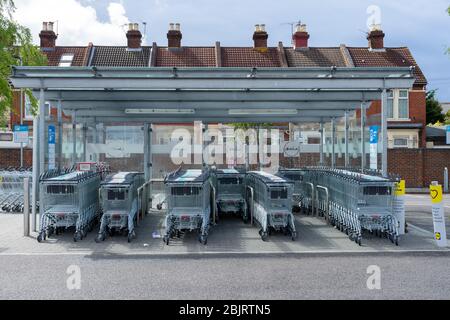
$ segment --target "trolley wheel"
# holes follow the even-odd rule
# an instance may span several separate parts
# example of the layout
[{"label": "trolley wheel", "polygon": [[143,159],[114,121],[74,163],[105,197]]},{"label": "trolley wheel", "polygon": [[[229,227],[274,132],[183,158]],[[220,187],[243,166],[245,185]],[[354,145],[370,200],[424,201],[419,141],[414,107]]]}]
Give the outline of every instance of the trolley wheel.
[{"label": "trolley wheel", "polygon": [[37,238],[38,243],[41,243],[43,240],[43,233],[42,232],[40,233],[39,234]]},{"label": "trolley wheel", "polygon": [[267,233],[269,232],[261,232],[261,238],[263,242],[264,240],[264,242],[268,241],[269,234]]},{"label": "trolley wheel", "polygon": [[49,227],[48,232],[48,237],[52,236],[55,232],[55,228],[53,227]]},{"label": "trolley wheel", "polygon": [[76,242],[81,241],[83,238],[80,232],[76,232],[73,239],[75,243]]},{"label": "trolley wheel", "polygon": [[200,236],[199,240],[201,244],[206,245],[207,245],[207,236],[201,235],[203,236]]},{"label": "trolley wheel", "polygon": [[296,240],[298,236],[297,232],[292,232],[291,237],[292,241],[296,241]]},{"label": "trolley wheel", "polygon": [[105,240],[105,236],[104,234],[100,234],[95,238],[95,242],[98,243],[99,243]]},{"label": "trolley wheel", "polygon": [[163,238],[163,242],[167,245],[169,245],[170,240],[169,236],[165,235]]}]

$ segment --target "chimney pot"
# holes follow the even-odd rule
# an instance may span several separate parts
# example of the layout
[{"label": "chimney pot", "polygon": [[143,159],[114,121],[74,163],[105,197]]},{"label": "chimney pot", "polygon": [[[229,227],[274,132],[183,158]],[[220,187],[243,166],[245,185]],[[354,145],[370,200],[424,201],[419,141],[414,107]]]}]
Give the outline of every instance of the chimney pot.
[{"label": "chimney pot", "polygon": [[57,36],[53,30],[53,27],[54,23],[52,22],[43,22],[42,29],[42,30],[39,35],[40,39],[40,47],[43,49],[51,50],[55,48]]},{"label": "chimney pot", "polygon": [[369,33],[367,37],[369,48],[369,49],[374,50],[383,50],[384,48],[384,39],[385,35],[381,28],[381,24],[374,24],[371,26],[371,30]]},{"label": "chimney pot", "polygon": [[167,32],[168,46],[170,48],[181,48],[181,44],[182,36],[180,23],[171,23],[170,22],[168,34]]},{"label": "chimney pot", "polygon": [[265,24],[258,24],[256,25],[255,26],[255,31],[253,37],[254,43],[254,47],[257,48],[263,49],[267,49],[267,43],[268,35],[266,31]]},{"label": "chimney pot", "polygon": [[309,33],[307,32],[307,28],[305,24],[297,24],[295,28],[295,32],[292,37],[293,41],[294,49],[301,49],[308,48],[308,41],[310,37]]},{"label": "chimney pot", "polygon": [[128,46],[129,49],[140,49],[141,47],[142,39],[142,35],[140,31],[139,30],[139,24],[135,23],[129,23],[128,26],[128,31],[126,35],[127,36]]}]

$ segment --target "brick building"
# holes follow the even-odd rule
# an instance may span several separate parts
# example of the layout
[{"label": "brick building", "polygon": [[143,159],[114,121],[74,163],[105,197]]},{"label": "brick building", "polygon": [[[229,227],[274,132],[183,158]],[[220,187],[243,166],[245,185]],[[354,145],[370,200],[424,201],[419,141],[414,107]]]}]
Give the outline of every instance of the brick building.
[{"label": "brick building", "polygon": [[[141,46],[142,35],[137,24],[130,24],[126,37],[127,44],[123,46],[96,45],[91,43],[84,47],[76,46],[56,46],[57,36],[53,30],[53,23],[44,23],[40,35],[41,51],[47,56],[49,66],[126,67],[241,67],[271,68],[338,67],[371,67],[375,68],[392,67],[415,67],[416,82],[411,90],[394,90],[389,93],[389,111],[388,132],[389,148],[401,148],[418,149],[426,147],[426,122],[425,101],[427,80],[407,47],[388,48],[384,46],[385,33],[375,26],[367,35],[368,47],[353,47],[342,44],[335,47],[309,47],[310,36],[304,25],[298,25],[292,39],[292,45],[286,46],[281,42],[275,47],[268,47],[268,34],[263,25],[258,25],[253,35],[254,46],[248,47],[223,47],[219,42],[203,47],[182,46],[182,35],[179,25],[172,24],[167,34],[168,43],[165,47],[154,43],[150,46]],[[20,95],[17,91],[15,95],[15,102],[12,108],[9,126],[10,131],[16,123],[20,123]],[[381,113],[381,101],[374,101],[367,113],[369,117],[375,117]],[[16,158],[3,155],[16,152],[3,150],[0,159],[0,166],[6,166],[4,157],[11,163]],[[29,121],[29,104],[23,100],[25,120]],[[394,159],[399,152],[393,152],[388,159]],[[396,165],[390,167],[395,169]]]}]

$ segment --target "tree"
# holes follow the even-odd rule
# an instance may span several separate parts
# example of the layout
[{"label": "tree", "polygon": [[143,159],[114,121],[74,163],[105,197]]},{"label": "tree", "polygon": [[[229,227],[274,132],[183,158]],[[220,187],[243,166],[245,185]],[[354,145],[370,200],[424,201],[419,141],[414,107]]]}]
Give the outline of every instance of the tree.
[{"label": "tree", "polygon": [[428,92],[427,91],[426,100],[426,118],[427,124],[434,124],[440,122],[444,122],[445,120],[445,115],[443,114],[443,110],[441,105],[435,96],[436,92],[436,90],[432,90]]},{"label": "tree", "polygon": [[[13,0],[0,0],[0,123],[3,123],[5,119],[5,114],[9,111],[13,101],[13,92],[8,80],[12,71],[12,66],[16,65],[37,66],[47,65],[46,57],[42,54],[37,46],[33,45],[31,33],[29,29],[17,23],[13,18],[13,14],[16,9]],[[37,109],[37,101],[32,95],[31,90],[25,90],[25,94],[29,97],[33,107],[34,114]]]}]

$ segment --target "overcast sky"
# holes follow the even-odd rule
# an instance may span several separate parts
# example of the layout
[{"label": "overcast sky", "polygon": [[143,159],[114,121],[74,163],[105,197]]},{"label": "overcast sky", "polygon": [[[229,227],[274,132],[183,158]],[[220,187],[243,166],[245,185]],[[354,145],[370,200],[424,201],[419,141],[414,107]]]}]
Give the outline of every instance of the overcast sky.
[{"label": "overcast sky", "polygon": [[146,44],[150,44],[155,41],[162,45],[166,44],[166,33],[170,22],[181,22],[184,45],[213,45],[215,41],[220,41],[225,46],[251,46],[254,24],[265,23],[269,36],[269,43],[274,46],[281,40],[286,46],[290,45],[291,23],[299,20],[308,25],[311,46],[336,46],[343,43],[349,46],[368,46],[365,38],[368,22],[374,21],[381,24],[386,35],[385,42],[386,46],[408,46],[429,81],[429,89],[438,89],[439,100],[450,102],[450,55],[443,54],[450,43],[450,17],[445,10],[450,4],[450,0],[340,0],[276,0],[111,0],[15,0],[17,8],[16,20],[31,28],[36,44],[43,21],[58,21],[59,36],[57,45],[86,45],[90,42],[100,45],[122,45],[126,44],[123,25],[129,22],[147,22]]}]

